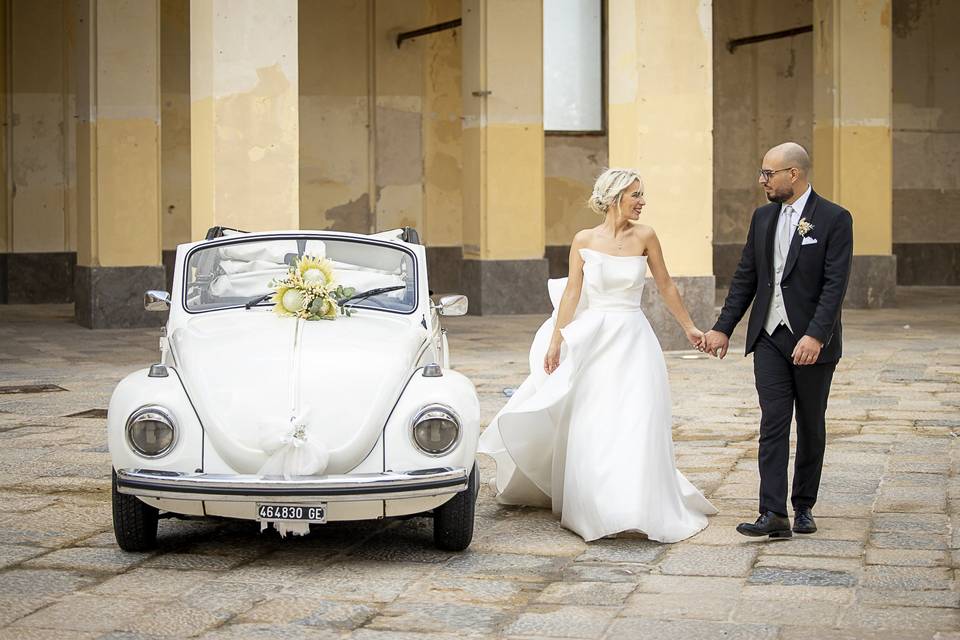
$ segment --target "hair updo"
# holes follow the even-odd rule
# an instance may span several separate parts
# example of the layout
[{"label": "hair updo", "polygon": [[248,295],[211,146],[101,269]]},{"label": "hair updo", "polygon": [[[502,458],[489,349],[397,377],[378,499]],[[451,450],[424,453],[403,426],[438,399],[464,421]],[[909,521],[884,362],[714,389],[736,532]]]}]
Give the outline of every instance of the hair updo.
[{"label": "hair updo", "polygon": [[611,206],[619,206],[622,194],[634,181],[640,180],[640,176],[637,171],[631,169],[607,168],[597,179],[594,185],[592,193],[587,203],[590,209],[600,215],[606,215]]}]

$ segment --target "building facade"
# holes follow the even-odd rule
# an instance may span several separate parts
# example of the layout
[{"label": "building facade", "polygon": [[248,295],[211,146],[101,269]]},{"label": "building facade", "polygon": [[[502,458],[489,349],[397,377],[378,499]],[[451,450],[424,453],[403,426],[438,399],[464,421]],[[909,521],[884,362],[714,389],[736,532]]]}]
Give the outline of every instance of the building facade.
[{"label": "building facade", "polygon": [[[140,310],[143,289],[164,288],[175,245],[199,239],[214,224],[252,230],[303,228],[365,232],[415,226],[429,251],[432,290],[467,293],[474,313],[542,313],[548,309],[544,279],[565,274],[569,242],[575,232],[599,221],[584,205],[594,178],[607,166],[636,166],[644,177],[648,203],[643,220],[657,228],[671,272],[699,325],[711,325],[716,287],[729,283],[754,208],[764,200],[755,178],[764,150],[784,140],[796,140],[813,151],[815,190],[845,205],[854,214],[855,258],[847,304],[862,307],[891,306],[896,284],[960,285],[960,42],[950,33],[960,22],[960,3],[933,0],[782,0],[772,12],[768,0],[585,0],[566,3],[600,14],[602,125],[589,131],[554,131],[544,126],[544,32],[556,27],[544,0],[2,0],[0,139],[0,303],[75,302],[77,322],[90,327],[132,326],[158,321]],[[670,321],[651,285],[647,309],[665,347],[681,346],[682,334]],[[410,37],[411,31],[442,24],[436,32]]]}]

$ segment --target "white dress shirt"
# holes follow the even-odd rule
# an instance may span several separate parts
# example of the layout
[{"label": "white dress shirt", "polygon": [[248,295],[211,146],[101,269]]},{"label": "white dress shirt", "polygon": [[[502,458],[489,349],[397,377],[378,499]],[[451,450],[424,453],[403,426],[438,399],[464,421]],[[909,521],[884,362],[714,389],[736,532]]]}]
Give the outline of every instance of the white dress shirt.
[{"label": "white dress shirt", "polygon": [[[786,310],[781,287],[781,281],[785,267],[786,258],[804,208],[813,188],[808,185],[807,189],[791,204],[783,203],[776,223],[777,229],[774,235],[774,295],[771,300],[763,328],[771,335],[779,324],[784,324],[793,332]],[[788,225],[786,232],[782,234],[782,225]],[[781,245],[781,237],[786,241]],[[788,214],[790,219],[784,219]]]},{"label": "white dress shirt", "polygon": [[[791,228],[795,231],[802,215],[803,210],[812,191],[812,188],[809,184],[807,188],[795,202],[789,205],[793,210],[790,220]],[[784,210],[788,205],[784,202],[781,206],[781,215],[783,215]]]}]

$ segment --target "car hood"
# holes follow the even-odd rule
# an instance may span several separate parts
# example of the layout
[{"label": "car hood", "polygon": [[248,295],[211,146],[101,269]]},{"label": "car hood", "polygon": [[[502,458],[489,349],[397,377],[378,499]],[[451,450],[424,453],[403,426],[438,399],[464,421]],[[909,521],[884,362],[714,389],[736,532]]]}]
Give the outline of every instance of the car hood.
[{"label": "car hood", "polygon": [[405,318],[374,312],[361,313],[331,321],[307,321],[280,317],[264,310],[204,314],[193,318],[170,336],[178,371],[203,425],[206,436],[222,459],[238,473],[258,473],[276,449],[277,439],[291,436],[295,423],[304,427],[311,442],[321,443],[330,456],[325,473],[348,473],[369,454],[407,381],[426,337],[426,330]]}]

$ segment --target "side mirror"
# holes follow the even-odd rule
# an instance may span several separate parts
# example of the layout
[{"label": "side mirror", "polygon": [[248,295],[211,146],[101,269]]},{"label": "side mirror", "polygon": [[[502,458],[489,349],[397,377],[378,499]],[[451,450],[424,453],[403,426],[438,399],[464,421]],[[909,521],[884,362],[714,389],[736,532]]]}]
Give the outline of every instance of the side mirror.
[{"label": "side mirror", "polygon": [[468,298],[463,295],[456,294],[452,295],[442,296],[439,302],[438,309],[440,316],[462,316],[466,314],[468,310]]},{"label": "side mirror", "polygon": [[169,292],[154,290],[147,290],[144,295],[144,309],[148,311],[167,311],[170,307],[171,297]]}]

